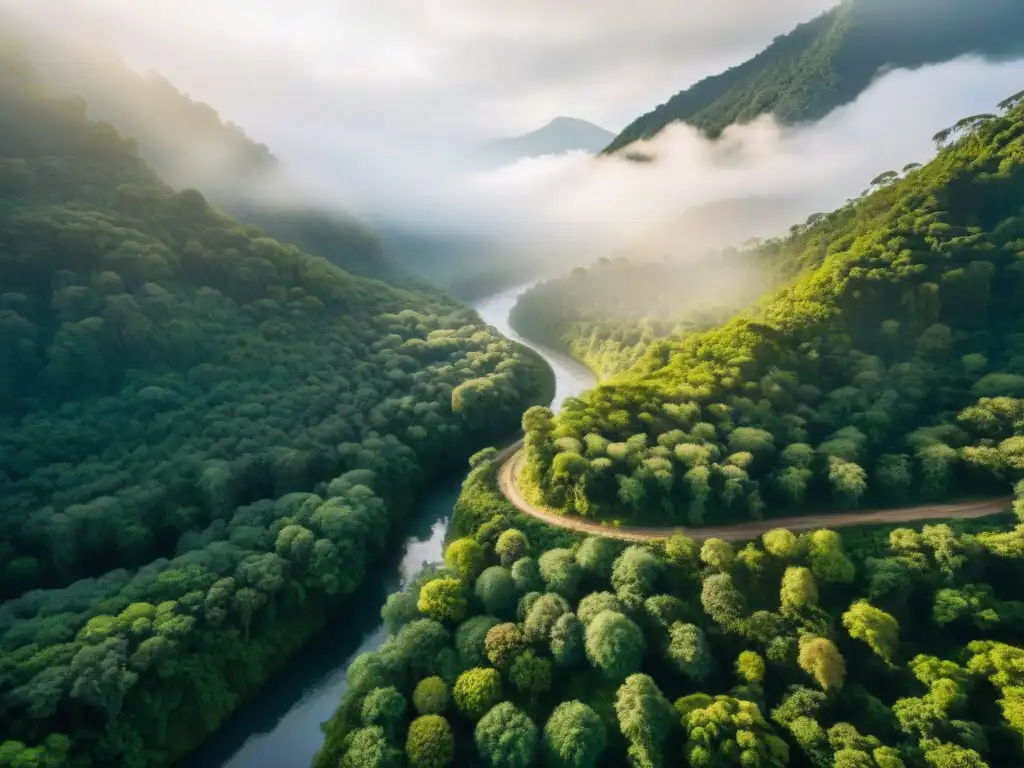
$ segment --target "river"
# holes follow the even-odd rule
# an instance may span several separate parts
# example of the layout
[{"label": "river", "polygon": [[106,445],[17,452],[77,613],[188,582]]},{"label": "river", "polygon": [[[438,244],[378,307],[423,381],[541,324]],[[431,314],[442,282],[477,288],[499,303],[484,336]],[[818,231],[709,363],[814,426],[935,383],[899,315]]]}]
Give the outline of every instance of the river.
[{"label": "river", "polygon": [[[380,580],[374,583],[369,578],[357,598],[350,601],[343,615],[329,625],[283,671],[270,680],[261,693],[235,713],[215,735],[181,763],[186,768],[307,768],[324,739],[319,724],[330,717],[347,688],[346,675],[349,665],[359,654],[376,649],[387,637],[378,612],[389,594],[398,590],[421,570],[424,563],[440,560],[453,507],[461,489],[462,473],[438,481],[422,494],[410,516],[408,534],[402,546],[375,568]],[[555,372],[556,388],[552,408],[596,384],[592,372],[571,358],[521,338],[509,327],[509,314],[518,297],[533,284],[528,284],[482,299],[473,305],[483,319],[504,335],[537,351]]]}]

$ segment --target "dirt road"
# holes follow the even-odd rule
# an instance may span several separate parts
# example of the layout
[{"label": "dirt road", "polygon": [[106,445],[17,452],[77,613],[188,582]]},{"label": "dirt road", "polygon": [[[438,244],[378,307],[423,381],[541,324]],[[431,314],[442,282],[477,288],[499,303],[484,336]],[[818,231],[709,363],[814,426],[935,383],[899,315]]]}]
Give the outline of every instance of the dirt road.
[{"label": "dirt road", "polygon": [[794,531],[892,523],[906,523],[925,520],[979,518],[1008,511],[1012,502],[1012,496],[989,500],[927,505],[879,510],[859,510],[854,512],[775,518],[769,520],[695,529],[680,527],[644,527],[603,525],[533,505],[522,496],[516,481],[523,455],[517,446],[512,446],[499,457],[503,461],[498,471],[499,487],[505,497],[520,511],[553,526],[627,540],[665,539],[676,533],[682,533],[698,541],[710,538],[718,538],[729,541],[749,541],[774,528],[785,528]]}]

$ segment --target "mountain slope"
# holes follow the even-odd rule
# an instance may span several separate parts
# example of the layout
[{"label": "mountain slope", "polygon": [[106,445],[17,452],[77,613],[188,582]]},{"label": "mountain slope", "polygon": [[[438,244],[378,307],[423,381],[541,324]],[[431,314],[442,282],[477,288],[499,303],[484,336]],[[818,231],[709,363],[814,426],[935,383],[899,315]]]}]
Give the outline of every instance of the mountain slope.
[{"label": "mountain slope", "polygon": [[494,140],[486,144],[483,149],[484,156],[495,162],[512,162],[519,159],[577,151],[596,153],[605,147],[614,137],[613,133],[586,121],[568,117],[558,117],[543,127],[524,135]]},{"label": "mountain slope", "polygon": [[173,191],[137,156],[134,142],[87,118],[86,102],[50,91],[15,52],[0,46],[0,601],[0,766],[157,768],[178,761],[249,697],[359,588],[420,485],[516,427],[523,407],[551,398],[545,366],[480,322],[474,313],[437,290],[405,290],[343,272],[327,261],[253,232],[216,210],[196,190]]},{"label": "mountain slope", "polygon": [[181,92],[171,81],[156,73],[141,74],[131,69],[115,52],[45,31],[34,31],[21,30],[25,42],[20,44],[45,81],[65,93],[84,97],[91,118],[108,122],[137,143],[141,157],[175,188],[196,188],[225,211],[273,237],[298,245],[302,250],[325,258],[349,272],[407,286],[413,285],[406,270],[385,254],[376,235],[354,216],[338,209],[329,210],[281,190],[282,166],[267,146],[249,137],[241,127],[223,119],[214,108]]},{"label": "mountain slope", "polygon": [[[789,239],[767,243],[754,254],[779,275],[796,274],[780,290],[716,329],[649,344],[637,367],[564,408],[555,418],[545,411],[528,416],[526,481],[537,500],[590,517],[697,524],[764,517],[813,508],[872,506],[1005,491],[1024,471],[1024,320],[1019,312],[1024,280],[1024,92],[1004,103],[1005,116],[961,120],[955,142],[924,168],[913,168],[863,199],[796,229]],[[568,278],[544,288],[549,303],[578,309],[576,321],[584,332],[594,312],[578,289],[587,282]],[[619,333],[634,342],[647,327],[633,320]],[[564,327],[557,310],[547,315]]]},{"label": "mountain slope", "polygon": [[971,54],[993,57],[1015,57],[1024,55],[1024,38],[1019,31],[1024,25],[1024,4],[1014,0],[844,0],[839,6],[779,37],[757,56],[720,74],[702,80],[627,126],[607,147],[608,152],[619,150],[632,142],[653,137],[670,124],[681,120],[715,136],[731,124],[748,122],[762,114],[771,113],[784,123],[818,120],[837,107],[855,100],[882,71],[894,68],[914,68]]}]

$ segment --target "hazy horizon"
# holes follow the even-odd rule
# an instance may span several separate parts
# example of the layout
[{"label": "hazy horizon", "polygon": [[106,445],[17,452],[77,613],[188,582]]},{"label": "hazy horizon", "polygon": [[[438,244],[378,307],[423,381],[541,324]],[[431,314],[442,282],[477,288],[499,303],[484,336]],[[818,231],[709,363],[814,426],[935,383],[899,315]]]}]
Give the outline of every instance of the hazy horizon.
[{"label": "hazy horizon", "polygon": [[[607,126],[621,126],[697,79],[742,61],[795,25],[834,5],[830,0],[793,0],[736,13],[740,0],[680,16],[654,0],[640,0],[626,16],[609,0],[579,8],[550,7],[536,0],[509,7],[499,3],[453,0],[442,8],[389,0],[365,8],[351,1],[301,0],[285,9],[267,0],[226,0],[217,5],[153,0],[143,8],[126,0],[6,0],[22,21],[45,26],[59,7],[63,28],[96,45],[110,45],[137,71],[157,71],[194,99],[207,103],[280,158],[286,176],[272,194],[353,212],[375,223],[492,240],[510,254],[527,250],[567,265],[585,262],[640,240],[697,206],[773,195],[782,199],[774,229],[781,232],[814,211],[831,210],[859,193],[880,171],[930,159],[933,133],[965,115],[985,111],[1024,84],[1024,61],[994,63],[973,59],[886,74],[856,100],[816,124],[782,128],[769,116],[730,130],[715,144],[685,125],[674,125],[645,146],[660,159],[647,165],[581,153],[528,159],[497,169],[482,168],[470,150],[481,138],[522,135],[563,114]],[[718,232],[694,236],[703,245],[748,232],[754,222],[731,221]],[[182,157],[182,164],[201,165],[195,158]]]}]

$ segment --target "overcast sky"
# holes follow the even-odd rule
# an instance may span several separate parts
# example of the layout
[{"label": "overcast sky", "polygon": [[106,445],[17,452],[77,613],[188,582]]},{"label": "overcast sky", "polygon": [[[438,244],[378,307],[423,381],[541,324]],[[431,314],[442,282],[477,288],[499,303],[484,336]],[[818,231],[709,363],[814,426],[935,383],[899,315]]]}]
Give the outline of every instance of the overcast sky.
[{"label": "overcast sky", "polygon": [[394,134],[423,136],[512,135],[534,129],[560,114],[588,119],[615,131],[697,79],[751,56],[776,36],[835,4],[835,0],[717,0],[705,3],[681,3],[664,0],[252,0],[6,0],[30,9],[42,18],[116,47],[134,68],[159,70],[192,96],[215,105],[221,113],[275,145],[283,133],[282,112],[304,122],[330,120],[336,136],[369,144],[387,142]]}]

